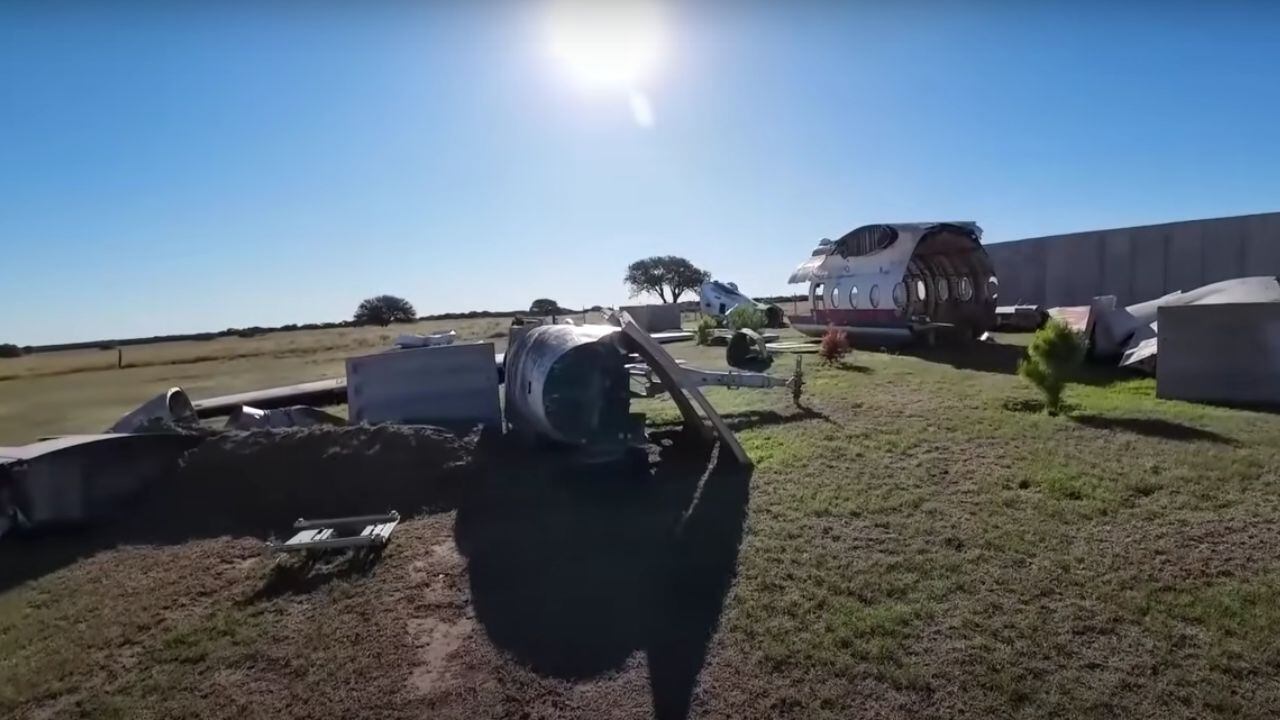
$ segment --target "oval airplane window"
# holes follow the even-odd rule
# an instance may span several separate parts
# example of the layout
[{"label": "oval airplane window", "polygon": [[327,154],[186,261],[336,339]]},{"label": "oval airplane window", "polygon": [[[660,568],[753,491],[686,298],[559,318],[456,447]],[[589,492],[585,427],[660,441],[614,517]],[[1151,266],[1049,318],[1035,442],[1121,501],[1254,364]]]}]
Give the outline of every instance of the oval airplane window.
[{"label": "oval airplane window", "polygon": [[849,291],[849,308],[857,308],[857,301],[858,289],[856,285],[852,285]]},{"label": "oval airplane window", "polygon": [[830,294],[830,304],[832,308],[840,308],[839,292],[839,288],[836,286],[832,286]]},{"label": "oval airplane window", "polygon": [[879,290],[878,285],[873,285],[870,290],[869,295],[869,300],[872,308],[878,308],[879,304]]},{"label": "oval airplane window", "polygon": [[999,285],[998,280],[995,276],[988,277],[987,286],[987,295],[989,299],[996,299],[998,296]]},{"label": "oval airplane window", "polygon": [[917,279],[915,284],[916,294],[916,300],[924,300],[927,293],[927,287],[925,281],[922,279]]},{"label": "oval airplane window", "polygon": [[825,291],[823,283],[816,283],[812,288],[810,298],[811,310],[824,305],[825,305]]},{"label": "oval airplane window", "polygon": [[899,282],[894,285],[892,292],[892,296],[895,306],[900,309],[904,309],[907,304],[907,291],[905,283]]},{"label": "oval airplane window", "polygon": [[957,292],[960,299],[961,300],[966,302],[972,299],[973,293],[973,289],[972,282],[968,276],[964,276],[959,279]]},{"label": "oval airplane window", "polygon": [[938,299],[941,301],[946,301],[949,296],[949,283],[947,278],[943,277],[938,277],[935,284]]}]

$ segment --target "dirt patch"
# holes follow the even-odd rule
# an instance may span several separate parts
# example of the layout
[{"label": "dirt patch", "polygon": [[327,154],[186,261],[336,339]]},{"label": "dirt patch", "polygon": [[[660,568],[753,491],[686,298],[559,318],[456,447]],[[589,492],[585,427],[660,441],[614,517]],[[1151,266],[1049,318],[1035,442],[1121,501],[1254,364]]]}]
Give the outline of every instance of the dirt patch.
[{"label": "dirt patch", "polygon": [[475,625],[474,620],[466,617],[452,622],[434,618],[416,618],[409,621],[407,631],[417,650],[417,664],[412,671],[409,681],[411,690],[417,694],[426,695],[447,689],[450,678],[449,658],[471,634]]}]

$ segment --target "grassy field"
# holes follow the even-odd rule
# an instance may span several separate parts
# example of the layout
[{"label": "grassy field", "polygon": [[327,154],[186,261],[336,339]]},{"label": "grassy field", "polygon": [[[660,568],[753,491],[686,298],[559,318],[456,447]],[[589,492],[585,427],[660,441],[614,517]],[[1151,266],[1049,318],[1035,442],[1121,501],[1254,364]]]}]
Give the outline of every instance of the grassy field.
[{"label": "grassy field", "polygon": [[[1272,718],[1280,706],[1280,416],[1157,400],[1153,380],[1094,373],[1067,389],[1068,417],[1041,414],[1035,394],[1012,373],[1025,337],[963,353],[899,354],[857,351],[842,367],[806,366],[810,382],[801,408],[783,391],[709,391],[755,461],[751,475],[673,472],[636,479],[615,472],[539,472],[532,462],[502,462],[455,501],[440,503],[408,521],[375,568],[273,593],[271,568],[258,552],[261,531],[221,528],[194,537],[0,543],[0,569],[26,567],[21,577],[0,581],[0,715],[24,717],[220,717],[378,714],[385,717],[642,717],[947,718],[1031,717]],[[213,393],[340,371],[343,353],[380,345],[380,330],[213,342],[263,351],[247,357],[160,363],[162,357],[197,357],[206,343],[137,352],[158,362],[137,368],[41,374],[97,358],[24,359],[21,379],[0,382],[3,441],[108,422],[152,391],[124,392],[121,374],[159,386],[173,382]],[[674,353],[706,367],[720,367],[720,349],[678,344]],[[676,418],[671,404],[656,398],[635,403],[656,425]],[[75,397],[98,398],[81,413]]]}]

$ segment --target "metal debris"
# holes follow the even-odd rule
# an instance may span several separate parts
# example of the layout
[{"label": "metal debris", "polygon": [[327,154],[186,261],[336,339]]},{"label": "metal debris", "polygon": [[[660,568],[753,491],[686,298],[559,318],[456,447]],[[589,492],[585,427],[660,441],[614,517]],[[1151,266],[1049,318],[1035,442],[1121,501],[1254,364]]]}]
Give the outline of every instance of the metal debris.
[{"label": "metal debris", "polygon": [[277,428],[311,427],[318,425],[345,425],[347,420],[314,407],[300,405],[266,410],[244,405],[231,413],[224,428],[243,431],[247,430]]},{"label": "metal debris", "polygon": [[[726,328],[718,328],[713,330],[708,341],[708,345],[715,346],[727,346],[737,331]],[[773,342],[778,340],[779,336],[777,333],[765,332],[756,333],[767,342]]]},{"label": "metal debris", "polygon": [[1012,305],[996,307],[994,329],[1007,332],[1031,332],[1037,330],[1048,320],[1050,313],[1038,305]]},{"label": "metal debris", "polygon": [[695,334],[691,331],[678,330],[680,331],[667,331],[654,333],[650,335],[651,339],[660,344],[666,344],[691,340]]},{"label": "metal debris", "polygon": [[395,339],[394,345],[399,348],[431,347],[453,345],[457,339],[457,334],[455,330],[451,330],[428,334],[402,334]]},{"label": "metal debris", "polygon": [[767,347],[766,338],[753,330],[745,328],[733,333],[726,347],[726,362],[729,366],[739,368],[756,366],[769,363],[770,355]]},{"label": "metal debris", "polygon": [[5,518],[0,527],[35,527],[58,524],[73,524],[104,516],[172,466],[182,454],[202,441],[200,435],[152,432],[139,434],[113,433],[97,435],[77,435],[48,439],[17,447],[0,447],[0,517]]},{"label": "metal debris", "polygon": [[818,341],[811,341],[767,343],[766,348],[771,353],[816,353],[820,348]]},{"label": "metal debris", "polygon": [[[719,438],[723,446],[730,450],[739,463],[750,466],[752,462],[732,431],[697,388],[684,382],[683,374],[673,358],[632,321],[626,313],[621,313],[622,332],[635,343],[637,351],[660,378],[680,410],[686,424],[704,435],[713,435]],[[690,398],[701,408],[712,429],[710,434],[690,402]]]},{"label": "metal debris", "polygon": [[[1280,284],[1275,277],[1264,276],[1233,279],[1210,284],[1186,292],[1178,291],[1146,302],[1108,310],[1098,309],[1091,314],[1092,325],[1088,330],[1092,354],[1099,358],[1118,358],[1121,366],[1152,372],[1156,369],[1158,349],[1158,313],[1161,308],[1168,307],[1228,304],[1271,303],[1280,302]],[[1105,298],[1096,299],[1094,308]]]},{"label": "metal debris", "polygon": [[1156,372],[1156,393],[1158,397],[1201,402],[1223,403],[1236,405],[1280,407],[1280,304],[1263,302],[1200,305],[1166,306],[1158,310],[1160,358]]},{"label": "metal debris", "polygon": [[595,446],[603,450],[624,448],[631,438],[632,425],[629,413],[628,380],[625,367],[626,355],[619,342],[619,328],[610,325],[554,326],[533,327],[506,355],[505,409],[507,426],[526,439],[540,438],[575,447]]},{"label": "metal debris", "polygon": [[[292,527],[299,532],[285,542],[269,542],[267,546],[269,552],[275,553],[290,552],[302,552],[315,553],[341,549],[354,549],[358,550],[379,549],[387,544],[392,533],[400,521],[398,512],[393,511],[384,515],[359,516],[314,520],[298,519]],[[358,534],[353,532],[359,527]]]},{"label": "metal debris", "polygon": [[780,328],[785,326],[785,312],[776,305],[756,301],[740,291],[734,282],[724,283],[710,280],[699,288],[699,309],[705,315],[724,320],[737,307],[745,305],[757,307],[764,314],[766,326],[770,328]]},{"label": "metal debris", "polygon": [[106,431],[110,433],[134,433],[165,425],[193,425],[198,422],[196,410],[186,393],[179,387],[172,387],[124,416]]},{"label": "metal debris", "polygon": [[651,334],[671,330],[681,330],[682,322],[680,306],[674,303],[662,303],[660,304],[653,304],[629,306],[624,306],[619,309],[627,313],[647,332]]},{"label": "metal debris", "polygon": [[348,415],[352,423],[377,423],[386,422],[445,426],[477,424],[498,429],[502,425],[494,347],[490,342],[410,349],[348,358],[346,362]]},{"label": "metal debris", "polygon": [[342,404],[347,399],[347,378],[341,377],[294,384],[220,396],[194,401],[193,406],[198,416],[202,418],[225,416],[238,410],[244,406],[267,409],[302,404],[317,406]]}]

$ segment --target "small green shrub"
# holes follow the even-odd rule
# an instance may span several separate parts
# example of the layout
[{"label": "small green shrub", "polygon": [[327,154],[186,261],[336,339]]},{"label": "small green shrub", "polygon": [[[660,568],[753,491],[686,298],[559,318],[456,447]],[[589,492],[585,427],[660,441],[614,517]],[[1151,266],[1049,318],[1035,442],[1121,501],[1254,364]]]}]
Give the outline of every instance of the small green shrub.
[{"label": "small green shrub", "polygon": [[1039,389],[1045,397],[1045,406],[1050,415],[1057,415],[1061,409],[1062,393],[1070,376],[1083,359],[1085,347],[1081,337],[1061,321],[1051,320],[1036,332],[1027,350],[1027,356],[1018,364],[1018,374]]},{"label": "small green shrub", "polygon": [[712,336],[715,330],[718,326],[716,319],[708,316],[703,316],[694,328],[694,337],[696,345],[702,346],[709,345]]},{"label": "small green shrub", "polygon": [[754,305],[743,304],[732,309],[727,316],[727,325],[733,330],[749,329],[758,332],[766,326],[766,317],[764,312]]}]

